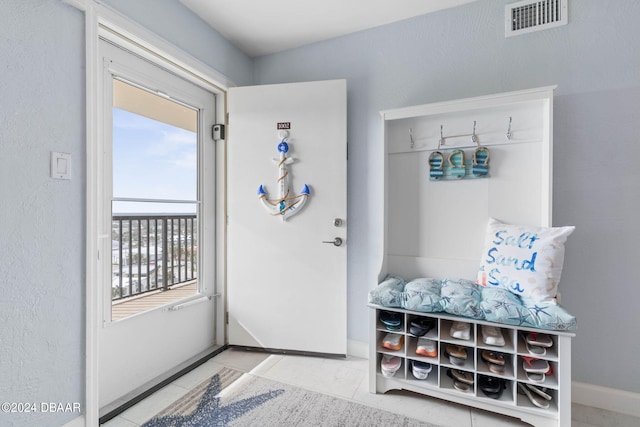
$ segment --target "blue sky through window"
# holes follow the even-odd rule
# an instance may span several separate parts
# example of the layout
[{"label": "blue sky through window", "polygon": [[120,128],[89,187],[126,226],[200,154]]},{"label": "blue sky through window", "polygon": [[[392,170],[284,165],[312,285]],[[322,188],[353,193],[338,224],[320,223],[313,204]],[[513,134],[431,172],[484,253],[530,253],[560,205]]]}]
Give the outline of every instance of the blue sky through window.
[{"label": "blue sky through window", "polygon": [[[180,128],[114,107],[113,114],[113,197],[173,200],[197,200],[197,133]],[[177,212],[192,213],[196,212],[196,204],[121,202],[114,202],[113,213],[172,213]]]}]

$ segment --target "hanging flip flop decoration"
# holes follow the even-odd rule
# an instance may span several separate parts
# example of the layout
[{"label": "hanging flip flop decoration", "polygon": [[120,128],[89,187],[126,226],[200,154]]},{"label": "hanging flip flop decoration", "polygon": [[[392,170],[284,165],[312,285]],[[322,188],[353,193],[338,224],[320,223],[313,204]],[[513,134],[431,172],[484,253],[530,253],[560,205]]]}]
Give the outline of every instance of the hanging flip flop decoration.
[{"label": "hanging flip flop decoration", "polygon": [[289,147],[284,138],[278,145],[279,158],[273,160],[278,167],[279,171],[279,177],[277,181],[279,185],[278,198],[274,199],[270,199],[263,185],[260,185],[258,189],[258,197],[262,204],[271,215],[280,216],[283,221],[297,213],[302,209],[310,195],[310,190],[307,184],[304,185],[299,195],[290,196],[290,190],[288,184],[288,174],[287,165],[295,162],[292,157],[287,156]]},{"label": "hanging flip flop decoration", "polygon": [[464,150],[458,149],[453,151],[449,154],[448,161],[450,168],[450,175],[455,178],[459,179],[464,177],[466,173],[465,165],[465,161]]},{"label": "hanging flip flop decoration", "polygon": [[489,148],[482,146],[478,146],[474,152],[473,159],[472,171],[473,175],[478,176],[486,176],[489,171],[489,166],[490,152]]},{"label": "hanging flip flop decoration", "polygon": [[[444,135],[444,125],[440,125],[440,138],[436,149],[428,156],[429,174],[429,179],[433,181],[442,181],[481,178],[485,178],[489,177],[489,171],[490,151],[488,147],[480,145],[479,139],[476,133],[476,121],[473,121],[473,132],[469,134]],[[470,160],[465,159],[466,154],[464,150],[460,148],[455,149],[448,153],[443,153],[440,148],[446,144],[447,139],[453,138],[458,139],[465,137],[471,137],[471,142],[476,145]],[[410,127],[410,149],[414,149],[415,146],[412,129]],[[506,134],[508,141],[511,137],[511,116],[509,119],[509,127]]]},{"label": "hanging flip flop decoration", "polygon": [[428,160],[430,168],[430,179],[437,180],[441,179],[444,175],[444,156],[440,151],[436,151],[431,153]]}]

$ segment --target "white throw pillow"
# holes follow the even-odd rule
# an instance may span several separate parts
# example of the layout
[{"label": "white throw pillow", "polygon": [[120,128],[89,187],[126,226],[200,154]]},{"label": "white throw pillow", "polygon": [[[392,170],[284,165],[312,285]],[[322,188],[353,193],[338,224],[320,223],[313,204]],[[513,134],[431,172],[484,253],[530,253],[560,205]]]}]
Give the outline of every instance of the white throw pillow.
[{"label": "white throw pillow", "polygon": [[477,284],[483,286],[504,288],[517,295],[527,297],[535,301],[544,301],[554,303],[563,267],[565,243],[568,236],[575,230],[575,226],[555,227],[545,227],[505,224],[491,217],[488,224],[483,253],[477,279]]}]

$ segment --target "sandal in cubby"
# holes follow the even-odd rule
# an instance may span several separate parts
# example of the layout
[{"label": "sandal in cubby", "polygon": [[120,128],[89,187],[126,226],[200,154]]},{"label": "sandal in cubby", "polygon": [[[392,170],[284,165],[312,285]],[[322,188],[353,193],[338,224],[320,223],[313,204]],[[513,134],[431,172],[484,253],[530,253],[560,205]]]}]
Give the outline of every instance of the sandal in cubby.
[{"label": "sandal in cubby", "polygon": [[539,373],[525,372],[525,374],[528,380],[535,383],[544,383],[546,379],[546,375],[543,373]]},{"label": "sandal in cubby", "polygon": [[544,347],[531,344],[528,342],[525,343],[527,351],[531,354],[537,356],[545,356],[546,354],[546,348]]},{"label": "sandal in cubby", "polygon": [[526,343],[536,346],[548,348],[553,346],[553,342],[551,338],[548,334],[533,332],[531,332],[526,335]]},{"label": "sandal in cubby", "polygon": [[546,360],[533,358],[526,356],[521,356],[523,360],[523,368],[526,373],[533,373],[544,374],[548,372],[550,368],[549,364]]},{"label": "sandal in cubby", "polygon": [[550,407],[549,400],[551,399],[548,399],[535,392],[532,391],[530,387],[536,387],[531,385],[525,385],[521,383],[518,383],[518,389],[520,393],[526,395],[531,403],[535,406],[539,408],[546,409]]},{"label": "sandal in cubby", "polygon": [[424,337],[419,337],[417,343],[416,350],[416,354],[421,356],[430,357],[436,357],[438,354],[437,345],[436,341],[428,339]]},{"label": "sandal in cubby", "polygon": [[464,365],[467,359],[467,348],[458,345],[447,344],[445,350],[445,355],[449,356],[450,363],[455,365],[460,366]]},{"label": "sandal in cubby", "polygon": [[474,382],[473,374],[470,372],[454,369],[450,369],[452,375],[456,380],[473,386]]},{"label": "sandal in cubby", "polygon": [[481,354],[482,359],[488,362],[499,365],[505,365],[505,361],[503,353],[487,350],[483,350]]},{"label": "sandal in cubby", "polygon": [[501,396],[505,388],[505,381],[501,379],[493,377],[481,375],[478,379],[478,386],[483,393],[488,397],[494,399],[499,399]]},{"label": "sandal in cubby", "polygon": [[485,362],[489,371],[495,374],[501,375],[505,373],[506,367],[505,356],[501,353],[487,350],[483,350],[481,354],[482,358]]},{"label": "sandal in cubby", "polygon": [[388,378],[393,377],[400,367],[402,362],[401,357],[384,354],[381,361],[381,371],[383,375]]}]

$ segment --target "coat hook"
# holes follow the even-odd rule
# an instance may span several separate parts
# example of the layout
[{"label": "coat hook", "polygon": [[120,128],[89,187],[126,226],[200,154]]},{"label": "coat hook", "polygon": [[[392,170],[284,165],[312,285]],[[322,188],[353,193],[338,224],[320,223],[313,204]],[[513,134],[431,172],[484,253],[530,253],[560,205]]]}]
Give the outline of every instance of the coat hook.
[{"label": "coat hook", "polygon": [[410,148],[412,148],[413,149],[415,144],[414,143],[413,135],[412,133],[412,129],[411,127],[409,131],[410,141]]},{"label": "coat hook", "polygon": [[478,139],[476,135],[476,122],[474,119],[473,126],[473,131],[471,137],[472,142],[478,144]]},{"label": "coat hook", "polygon": [[512,135],[511,130],[512,118],[510,115],[509,120],[508,129],[506,133],[506,137],[509,141],[511,139]]},{"label": "coat hook", "polygon": [[445,139],[443,133],[443,126],[441,123],[440,130],[440,139],[438,143],[438,149],[440,149],[441,145],[445,145]]}]

